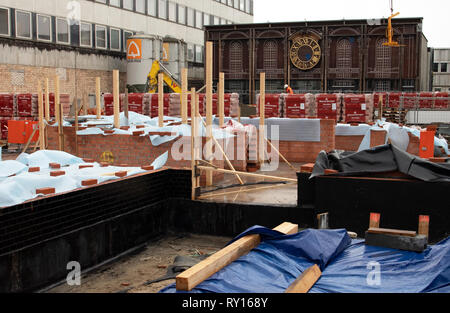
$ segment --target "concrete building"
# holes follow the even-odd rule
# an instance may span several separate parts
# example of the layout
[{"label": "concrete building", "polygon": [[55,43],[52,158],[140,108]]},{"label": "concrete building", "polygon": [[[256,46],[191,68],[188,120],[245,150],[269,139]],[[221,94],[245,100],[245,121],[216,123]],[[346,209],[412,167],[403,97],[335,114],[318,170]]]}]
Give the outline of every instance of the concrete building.
[{"label": "concrete building", "polygon": [[191,79],[203,79],[203,69],[204,25],[215,25],[253,22],[253,0],[205,0],[199,1],[175,0],[6,0],[0,0],[0,74],[3,79],[0,82],[0,92],[36,92],[37,80],[49,77],[52,87],[55,74],[61,78],[61,92],[70,93],[71,99],[95,92],[95,77],[100,76],[102,80],[102,91],[112,91],[112,69],[119,69],[121,73],[121,90],[124,91],[126,80],[126,43],[129,36],[136,34],[148,34],[165,38],[169,37],[184,41],[187,46],[186,58],[191,69]]},{"label": "concrete building", "polygon": [[433,51],[433,91],[442,92],[450,92],[450,48],[434,48]]}]

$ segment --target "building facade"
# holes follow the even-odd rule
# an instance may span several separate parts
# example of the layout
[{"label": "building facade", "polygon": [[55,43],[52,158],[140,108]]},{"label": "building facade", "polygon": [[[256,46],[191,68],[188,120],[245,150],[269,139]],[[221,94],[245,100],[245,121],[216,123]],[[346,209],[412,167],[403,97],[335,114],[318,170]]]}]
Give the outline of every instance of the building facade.
[{"label": "building facade", "polygon": [[180,40],[187,44],[186,55],[192,79],[203,79],[204,25],[221,25],[253,22],[253,0],[205,0],[199,1],[177,0],[18,0],[0,0],[0,74],[3,78],[0,83],[0,92],[36,92],[38,79],[50,77],[51,85],[54,76],[58,75],[61,80],[61,91],[79,98],[86,94],[95,92],[95,77],[100,76],[102,80],[102,91],[112,91],[112,69],[119,69],[121,73],[121,90],[125,89],[127,64],[126,60],[127,38],[137,34],[146,34]]},{"label": "building facade", "polygon": [[439,49],[435,48],[433,51],[433,91],[442,92],[450,92],[450,48],[443,49]]},{"label": "building facade", "polygon": [[259,74],[266,72],[266,92],[281,92],[285,84],[289,84],[296,92],[361,92],[384,91],[425,91],[430,89],[430,59],[426,39],[422,32],[422,18],[393,19],[394,37],[402,46],[397,48],[385,47],[387,20],[352,20],[282,23],[206,26],[205,40],[214,42],[214,79],[218,79],[219,72],[225,72],[227,90],[247,93],[249,103],[254,103],[259,87]]}]

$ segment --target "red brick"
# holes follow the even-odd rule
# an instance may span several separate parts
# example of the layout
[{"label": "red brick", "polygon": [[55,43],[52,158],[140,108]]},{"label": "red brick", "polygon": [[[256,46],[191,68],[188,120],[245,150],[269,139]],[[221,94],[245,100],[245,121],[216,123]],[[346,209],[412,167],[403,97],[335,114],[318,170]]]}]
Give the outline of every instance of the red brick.
[{"label": "red brick", "polygon": [[61,167],[62,166],[58,163],[49,163],[49,167],[53,169],[60,169]]},{"label": "red brick", "polygon": [[96,185],[98,181],[95,179],[88,179],[90,180],[86,180],[82,181],[82,186],[91,186]]},{"label": "red brick", "polygon": [[325,169],[325,175],[334,174],[338,173],[338,172],[337,170],[329,169]]},{"label": "red brick", "polygon": [[134,131],[133,134],[133,136],[140,136],[144,134],[146,132],[142,131]]},{"label": "red brick", "polygon": [[106,167],[110,166],[110,164],[106,162],[102,162],[100,163],[101,167]]},{"label": "red brick", "polygon": [[87,163],[93,163],[96,161],[93,159],[87,158],[83,158],[83,161]]},{"label": "red brick", "polygon": [[121,126],[120,129],[122,130],[126,130],[127,132],[130,128],[130,126]]},{"label": "red brick", "polygon": [[307,173],[312,173],[313,171],[314,165],[316,164],[310,163],[306,164],[305,164],[301,166],[300,171],[300,172]]},{"label": "red brick", "polygon": [[50,174],[50,176],[55,177],[61,176],[65,175],[65,171],[52,171]]},{"label": "red brick", "polygon": [[119,171],[121,172],[117,172],[116,171],[115,176],[119,177],[123,178],[121,177],[126,177],[128,173],[126,172],[128,171]]},{"label": "red brick", "polygon": [[138,125],[137,124],[136,129],[141,129],[147,127],[144,125]]},{"label": "red brick", "polygon": [[434,158],[429,158],[429,161],[435,163],[446,163],[447,158],[445,157],[432,157]]},{"label": "red brick", "polygon": [[42,194],[47,195],[54,194],[55,192],[55,188],[49,187],[44,187],[46,188],[42,188],[36,189],[36,194]]},{"label": "red brick", "polygon": [[154,170],[154,167],[152,166],[143,166],[140,168],[147,171],[151,171]]},{"label": "red brick", "polygon": [[114,134],[115,131],[113,130],[108,129],[103,131],[105,132],[103,133],[108,134]]},{"label": "red brick", "polygon": [[39,172],[40,171],[40,167],[30,167],[28,171],[29,172]]},{"label": "red brick", "polygon": [[79,165],[79,169],[89,168],[93,168],[93,165]]}]

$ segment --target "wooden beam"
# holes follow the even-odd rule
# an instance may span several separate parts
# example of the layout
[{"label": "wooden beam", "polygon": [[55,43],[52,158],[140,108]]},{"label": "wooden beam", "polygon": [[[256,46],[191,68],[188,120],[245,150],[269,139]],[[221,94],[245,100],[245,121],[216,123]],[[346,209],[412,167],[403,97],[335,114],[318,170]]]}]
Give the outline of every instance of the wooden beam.
[{"label": "wooden beam", "polygon": [[[188,70],[187,68],[183,68],[181,73],[182,83],[181,104],[181,112],[182,124],[187,124],[188,120],[188,107],[187,102],[188,96],[187,98],[188,92]],[[192,102],[191,104],[191,112],[192,110]]]},{"label": "wooden beam", "polygon": [[127,87],[125,91],[124,106],[124,116],[126,117],[127,125],[125,126],[129,126],[129,98],[128,89]]},{"label": "wooden beam", "polygon": [[205,166],[197,166],[197,168],[208,171],[214,171],[222,173],[230,174],[234,174],[234,175],[238,174],[244,176],[254,177],[267,179],[274,180],[286,181],[298,183],[297,179],[296,179],[281,177],[274,176],[264,175],[253,173],[244,172],[228,170],[217,168],[218,169]]},{"label": "wooden beam", "polygon": [[114,108],[114,128],[119,129],[120,127],[120,103],[119,82],[119,70],[114,70],[113,73],[113,88]]},{"label": "wooden beam", "polygon": [[45,96],[46,100],[45,105],[45,118],[47,122],[50,121],[50,102],[49,85],[49,80],[50,79],[46,78],[45,85]]},{"label": "wooden beam", "polygon": [[422,216],[419,216],[419,220],[418,233],[419,235],[423,235],[427,237],[429,236],[429,223],[430,219],[429,216],[424,215],[420,215]]},{"label": "wooden beam", "polygon": [[101,119],[102,112],[101,111],[101,81],[100,77],[96,77],[96,111],[97,119]]},{"label": "wooden beam", "polygon": [[[212,162],[213,158],[212,121],[213,106],[212,108],[213,95],[212,93],[213,87],[213,43],[209,41],[206,44],[206,61],[205,65],[206,73],[206,144],[205,159]],[[206,175],[206,186],[213,186],[213,172],[207,170]]]},{"label": "wooden beam", "polygon": [[292,183],[280,183],[282,184],[278,184],[269,186],[255,188],[243,189],[245,187],[239,187],[239,190],[221,193],[214,193],[201,195],[198,199],[202,200],[205,199],[218,196],[223,196],[233,194],[240,193],[244,191],[247,193],[257,191],[268,189],[277,188],[295,185]]},{"label": "wooden beam", "polygon": [[45,131],[44,116],[43,95],[41,83],[41,81],[38,81],[38,106],[39,126],[39,132],[40,148],[41,150],[45,150]]},{"label": "wooden beam", "polygon": [[315,264],[306,270],[286,289],[285,293],[307,293],[313,286],[318,280],[321,276],[322,273],[319,267]]},{"label": "wooden beam", "polygon": [[162,73],[159,73],[158,76],[158,126],[163,128],[164,124],[164,78]]},{"label": "wooden beam", "polygon": [[[176,277],[176,290],[189,291],[208,278],[242,256],[246,254],[259,245],[261,241],[260,235],[255,234],[253,235],[249,235],[239,239],[216,253],[185,271]],[[284,223],[273,229],[285,234],[294,234],[298,232],[298,225],[288,223]]]},{"label": "wooden beam", "polygon": [[192,88],[191,91],[191,160],[192,182],[192,194],[191,196],[192,200],[196,200],[196,191],[200,184],[200,177],[196,175],[196,168],[198,156],[197,154],[197,150],[196,146],[198,133],[197,130],[198,125],[197,124],[197,108],[198,110],[197,97],[195,89],[196,88]]},{"label": "wooden beam", "polygon": [[394,235],[401,236],[414,237],[418,234],[414,231],[400,230],[393,229],[377,228],[369,228],[368,231],[368,233],[377,234],[381,234]]},{"label": "wooden beam", "polygon": [[265,157],[264,153],[265,139],[265,85],[265,73],[261,73],[260,76],[260,105],[259,109],[260,115],[259,136],[259,159],[261,163],[264,163]]},{"label": "wooden beam", "polygon": [[78,157],[78,137],[77,133],[79,129],[79,120],[78,115],[79,117],[78,106],[78,99],[74,99],[73,104],[73,105],[75,108],[75,153]]},{"label": "wooden beam", "polygon": [[225,73],[221,72],[219,75],[218,97],[218,107],[219,123],[219,127],[223,126],[224,125],[225,107],[225,101],[224,97],[225,91]]},{"label": "wooden beam", "polygon": [[55,117],[56,121],[58,124],[58,146],[60,151],[64,151],[63,132],[63,122],[61,109],[60,102],[60,82],[59,77],[57,74],[55,77],[55,95],[54,99],[55,111]]}]

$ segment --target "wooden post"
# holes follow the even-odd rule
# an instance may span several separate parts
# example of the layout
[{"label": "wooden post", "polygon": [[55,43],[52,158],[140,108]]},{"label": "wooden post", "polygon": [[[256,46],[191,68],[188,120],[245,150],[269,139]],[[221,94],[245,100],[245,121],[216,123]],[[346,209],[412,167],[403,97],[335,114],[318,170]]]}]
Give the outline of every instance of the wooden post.
[{"label": "wooden post", "polygon": [[[213,71],[212,67],[213,49],[213,42],[206,42],[206,62],[205,66],[206,70],[206,153],[205,160],[212,162],[213,157],[212,136],[212,103],[213,97],[212,93],[213,85]],[[206,175],[206,186],[212,186],[213,182],[213,172],[207,170]]]},{"label": "wooden post", "polygon": [[49,80],[50,79],[46,78],[45,85],[45,96],[46,100],[45,105],[45,118],[47,122],[50,121],[50,103],[49,86]]},{"label": "wooden post", "polygon": [[164,88],[163,75],[164,74],[160,73],[158,75],[158,123],[159,127],[163,127],[164,125]]},{"label": "wooden post", "polygon": [[88,115],[88,110],[90,105],[89,100],[89,94],[90,93],[86,92],[83,97],[83,103],[84,101],[83,110],[83,114],[84,116]]},{"label": "wooden post", "polygon": [[120,104],[119,83],[119,70],[114,70],[113,73],[113,88],[114,108],[114,128],[119,129],[120,127]]},{"label": "wooden post", "polygon": [[[246,254],[259,245],[261,240],[260,236],[258,234],[254,234],[243,237],[187,270],[180,274],[176,278],[176,289],[178,290],[189,291],[196,287],[196,286],[240,257]],[[294,234],[298,232],[298,225],[289,223],[284,223],[273,229],[287,235],[290,234]]]},{"label": "wooden post", "polygon": [[58,124],[58,136],[59,150],[62,151],[64,146],[62,133],[63,131],[63,127],[62,122],[63,124],[60,102],[60,84],[59,77],[57,74],[55,77],[55,94],[54,99],[55,113],[55,117],[56,121]]},{"label": "wooden post", "polygon": [[265,158],[264,154],[265,140],[265,107],[265,73],[261,73],[260,76],[260,105],[259,109],[260,115],[259,136],[259,162],[264,163]]},{"label": "wooden post", "polygon": [[43,95],[41,84],[41,81],[38,81],[38,104],[39,124],[39,134],[40,148],[41,150],[45,150],[45,131],[44,116]]},{"label": "wooden post", "polygon": [[73,104],[73,105],[75,108],[75,150],[77,157],[78,155],[78,137],[77,133],[79,129],[79,123],[78,114],[79,116],[78,107],[78,99],[75,98]]},{"label": "wooden post", "polygon": [[429,224],[430,220],[429,216],[424,215],[420,215],[422,216],[419,216],[419,220],[418,233],[419,235],[423,235],[427,237],[429,236]]},{"label": "wooden post", "polygon": [[196,168],[198,155],[197,154],[197,149],[196,145],[197,141],[197,107],[198,105],[196,100],[197,98],[195,88],[192,88],[191,91],[191,159],[192,181],[192,200],[196,200],[197,195],[196,191],[199,186],[200,182],[200,177],[196,175]]},{"label": "wooden post", "polygon": [[236,171],[210,167],[200,165],[196,167],[200,169],[206,171],[206,170],[227,174],[240,175],[249,177],[253,177],[266,179],[284,181],[297,183],[299,181],[296,179],[292,178],[288,178],[276,176],[265,175],[254,173],[248,172],[244,172]]},{"label": "wooden post", "polygon": [[383,98],[382,94],[379,98],[379,120],[381,120],[383,116]]},{"label": "wooden post", "polygon": [[[182,83],[181,104],[181,112],[182,124],[187,124],[188,120],[188,107],[187,103],[188,85],[188,69],[183,67],[181,77],[182,75]],[[192,101],[191,103],[191,114],[192,112]]]},{"label": "wooden post", "polygon": [[124,106],[124,114],[126,118],[127,125],[125,126],[129,126],[129,98],[128,89],[127,87],[125,91]]},{"label": "wooden post", "polygon": [[101,81],[100,77],[97,77],[96,80],[96,111],[97,119],[101,119]]},{"label": "wooden post", "polygon": [[286,293],[307,293],[314,285],[320,277],[322,273],[319,267],[315,264],[303,272],[288,288],[285,292]]},{"label": "wooden post", "polygon": [[380,214],[378,213],[371,213],[370,215],[370,219],[369,228],[379,228],[380,224]]},{"label": "wooden post", "polygon": [[218,109],[219,121],[219,125],[220,127],[224,125],[224,121],[225,109],[224,105],[225,98],[224,100],[225,82],[225,75],[222,71],[219,75],[218,97]]}]

